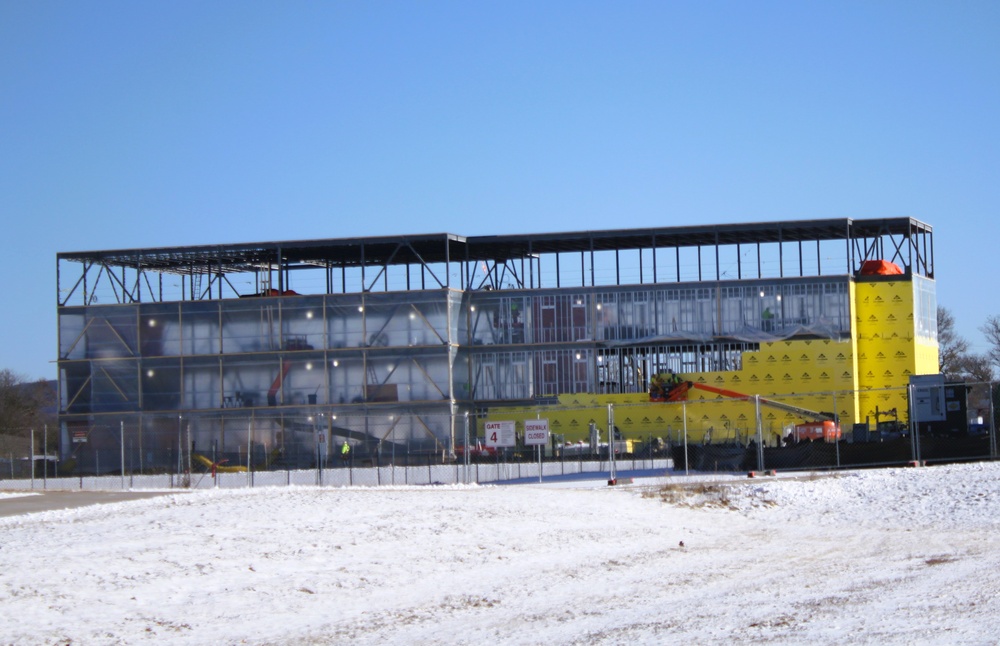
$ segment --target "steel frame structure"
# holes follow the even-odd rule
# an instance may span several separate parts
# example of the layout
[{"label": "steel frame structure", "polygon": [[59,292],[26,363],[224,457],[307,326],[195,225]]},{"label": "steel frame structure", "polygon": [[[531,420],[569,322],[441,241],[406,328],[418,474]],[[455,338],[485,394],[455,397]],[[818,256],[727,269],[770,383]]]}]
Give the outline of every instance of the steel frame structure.
[{"label": "steel frame structure", "polygon": [[232,440],[225,419],[250,417],[274,445],[302,447],[318,436],[315,419],[326,419],[328,444],[332,435],[368,444],[425,445],[442,454],[453,451],[463,415],[483,407],[539,404],[567,392],[639,393],[655,372],[737,369],[741,353],[783,336],[762,327],[762,312],[770,305],[797,338],[843,339],[852,330],[847,287],[868,260],[887,260],[901,265],[908,279],[934,278],[932,228],[912,218],[861,220],[839,219],[469,237],[447,234],[311,240],[63,253],[57,255],[57,308],[59,316],[60,416],[65,451],[74,428],[125,419],[162,443],[180,433],[180,419],[200,447]]},{"label": "steel frame structure", "polygon": [[[682,265],[697,265],[697,281],[710,281],[856,274],[865,260],[883,259],[895,262],[914,274],[934,278],[933,228],[911,217],[883,219],[835,219],[494,236],[464,237],[452,234],[332,239],[61,253],[57,254],[57,306],[90,305],[99,302],[127,303],[211,300],[259,294],[271,289],[284,294],[303,272],[322,272],[322,289],[308,293],[358,293],[454,288],[465,290],[513,288],[530,289],[682,282]],[[824,250],[843,243],[838,261],[824,263]],[[237,286],[234,276],[254,277],[250,292]],[[775,275],[766,277],[763,265],[768,262],[778,265]],[[722,268],[724,255],[735,268],[735,275]],[[179,283],[165,284],[165,276],[181,277]],[[78,274],[63,270],[66,264],[79,268]]]}]

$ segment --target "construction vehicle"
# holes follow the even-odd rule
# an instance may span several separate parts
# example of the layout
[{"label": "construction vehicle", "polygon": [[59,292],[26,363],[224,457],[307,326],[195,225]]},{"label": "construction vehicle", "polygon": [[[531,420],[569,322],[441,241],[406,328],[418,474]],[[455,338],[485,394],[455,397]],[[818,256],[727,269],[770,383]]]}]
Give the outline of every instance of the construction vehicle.
[{"label": "construction vehicle", "polygon": [[[477,438],[473,444],[471,441],[468,447],[469,459],[474,462],[481,461],[494,461],[498,459],[499,453],[497,447],[487,445]],[[463,460],[466,448],[467,447],[459,445],[455,447],[454,451],[458,460]]]},{"label": "construction vehicle", "polygon": [[841,431],[840,426],[833,421],[829,420],[823,420],[796,424],[790,433],[792,442],[813,441],[819,441],[831,443],[841,440]]},{"label": "construction vehicle", "polygon": [[841,435],[840,428],[835,419],[835,414],[815,411],[754,395],[749,395],[700,383],[685,380],[679,375],[671,371],[655,375],[650,381],[650,401],[677,402],[684,400],[691,389],[698,389],[734,400],[751,401],[757,400],[762,405],[789,412],[814,421],[796,425],[795,436],[797,440],[814,439],[832,442],[840,439]]},{"label": "construction vehicle", "polygon": [[267,394],[268,406],[276,406],[278,402],[278,393],[281,388],[282,383],[290,370],[292,365],[291,361],[286,360],[282,362],[282,367],[280,372],[273,382]]}]

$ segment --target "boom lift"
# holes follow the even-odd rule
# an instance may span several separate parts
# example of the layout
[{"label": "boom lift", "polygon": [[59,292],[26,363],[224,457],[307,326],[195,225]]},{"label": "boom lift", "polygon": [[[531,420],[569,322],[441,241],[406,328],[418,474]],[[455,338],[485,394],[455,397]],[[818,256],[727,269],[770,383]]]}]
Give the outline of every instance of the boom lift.
[{"label": "boom lift", "polygon": [[[698,389],[731,399],[746,401],[753,401],[755,396],[750,395],[691,381],[684,380],[678,375],[672,372],[656,374],[652,379],[650,385],[650,401],[676,402],[684,400],[691,389]],[[831,437],[840,438],[839,426],[835,424],[835,416],[831,413],[815,411],[758,396],[760,404],[820,422],[832,422],[837,430],[831,432],[828,428],[824,436],[822,429],[828,425],[821,425],[819,433],[822,440]],[[803,427],[799,433],[804,437],[811,437],[813,424],[802,424],[797,427]]]}]

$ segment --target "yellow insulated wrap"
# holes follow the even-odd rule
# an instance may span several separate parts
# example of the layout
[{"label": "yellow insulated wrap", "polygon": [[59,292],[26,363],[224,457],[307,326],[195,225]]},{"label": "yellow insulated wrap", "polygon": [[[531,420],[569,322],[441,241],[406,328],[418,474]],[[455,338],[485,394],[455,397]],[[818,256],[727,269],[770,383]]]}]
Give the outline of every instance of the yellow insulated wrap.
[{"label": "yellow insulated wrap", "polygon": [[860,415],[874,423],[877,405],[879,411],[896,408],[900,419],[907,419],[907,402],[906,389],[910,376],[916,374],[932,374],[938,371],[936,345],[916,339],[914,317],[914,284],[908,280],[901,279],[890,281],[860,282],[856,284],[855,335],[857,346],[858,383],[862,391],[859,397]]}]

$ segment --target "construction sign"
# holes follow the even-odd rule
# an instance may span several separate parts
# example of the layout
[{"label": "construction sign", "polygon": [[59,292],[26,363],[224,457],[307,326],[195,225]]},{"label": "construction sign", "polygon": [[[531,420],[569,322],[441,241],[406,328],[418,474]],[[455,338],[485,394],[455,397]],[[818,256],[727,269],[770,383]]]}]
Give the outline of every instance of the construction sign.
[{"label": "construction sign", "polygon": [[486,447],[499,448],[516,447],[515,425],[515,421],[489,421],[485,423],[486,441]]},{"label": "construction sign", "polygon": [[525,420],[524,424],[525,428],[525,434],[524,439],[525,445],[547,445],[549,436],[548,420],[535,419],[537,420]]}]

